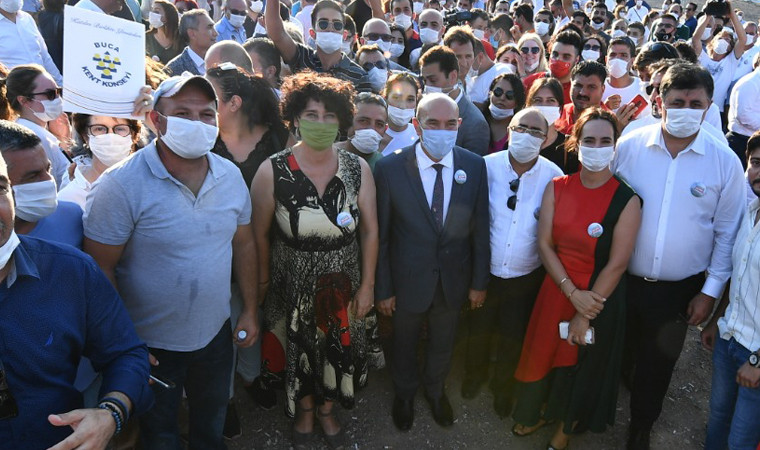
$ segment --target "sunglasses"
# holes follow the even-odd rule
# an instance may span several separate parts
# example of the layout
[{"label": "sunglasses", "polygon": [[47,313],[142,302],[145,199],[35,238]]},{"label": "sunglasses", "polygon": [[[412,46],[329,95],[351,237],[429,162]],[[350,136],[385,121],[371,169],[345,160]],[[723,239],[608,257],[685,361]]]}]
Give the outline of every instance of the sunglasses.
[{"label": "sunglasses", "polygon": [[517,196],[516,194],[519,188],[520,182],[520,178],[517,178],[509,182],[509,188],[513,194],[508,198],[507,205],[508,208],[514,211],[516,207],[517,200]]},{"label": "sunglasses", "polygon": [[531,53],[535,55],[540,53],[540,48],[538,47],[523,47],[520,49],[523,54],[526,54]]},{"label": "sunglasses", "polygon": [[374,63],[370,62],[368,62],[362,65],[362,68],[367,72],[368,72],[373,68],[377,68],[383,70],[387,70],[388,66],[385,60],[381,60]]},{"label": "sunglasses", "polygon": [[58,87],[59,88],[44,90],[46,91],[32,93],[28,96],[30,99],[38,95],[42,95],[46,97],[46,99],[51,101],[61,96],[62,94],[62,88]]},{"label": "sunglasses", "polygon": [[246,11],[245,10],[229,9],[230,14],[235,15],[241,16],[245,16],[246,15]]},{"label": "sunglasses", "polygon": [[601,47],[600,45],[585,44],[583,48],[585,50],[600,51]]},{"label": "sunglasses", "polygon": [[374,41],[381,40],[384,42],[390,42],[393,38],[393,36],[389,34],[373,33],[369,33],[364,36],[365,40]]},{"label": "sunglasses", "polygon": [[7,383],[6,373],[0,360],[0,420],[5,419],[13,418],[18,416],[18,408],[15,399],[11,393]]},{"label": "sunglasses", "polygon": [[655,91],[659,92],[659,86],[651,85],[646,86],[645,90],[648,96],[649,95],[650,95]]},{"label": "sunglasses", "polygon": [[317,27],[319,31],[327,31],[330,27],[331,23],[333,31],[339,32],[343,31],[344,27],[344,22],[337,20],[331,21],[327,19],[321,19],[316,22]]},{"label": "sunglasses", "polygon": [[499,87],[497,87],[492,91],[492,95],[497,98],[499,98],[503,96],[508,100],[512,101],[515,97],[515,95],[514,91],[506,91],[503,89]]},{"label": "sunglasses", "polygon": [[110,129],[108,126],[97,124],[86,127],[90,136],[98,136],[107,134],[110,132],[123,137],[131,136],[131,126],[124,124],[119,124]]}]

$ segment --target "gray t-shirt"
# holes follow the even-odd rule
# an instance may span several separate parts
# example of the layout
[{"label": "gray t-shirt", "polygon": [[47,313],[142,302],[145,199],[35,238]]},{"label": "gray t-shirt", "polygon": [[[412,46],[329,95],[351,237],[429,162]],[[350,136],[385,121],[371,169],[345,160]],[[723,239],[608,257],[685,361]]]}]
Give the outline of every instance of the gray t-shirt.
[{"label": "gray t-shirt", "polygon": [[230,283],[232,264],[232,240],[238,226],[249,224],[251,216],[251,201],[240,171],[232,163],[212,153],[208,154],[209,170],[197,198],[185,185],[169,174],[159,157],[154,142],[101,175],[88,196],[84,221],[85,237],[107,245],[126,245],[116,269],[118,288],[139,335],[149,347],[175,351],[193,351],[204,347],[214,338],[230,315]]}]

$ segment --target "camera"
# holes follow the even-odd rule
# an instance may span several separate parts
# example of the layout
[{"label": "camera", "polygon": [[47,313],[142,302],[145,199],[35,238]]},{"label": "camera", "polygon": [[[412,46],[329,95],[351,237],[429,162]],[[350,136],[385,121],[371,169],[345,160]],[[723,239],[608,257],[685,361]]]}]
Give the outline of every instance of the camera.
[{"label": "camera", "polygon": [[712,0],[707,2],[704,9],[705,14],[712,16],[724,17],[729,15],[730,13],[728,4],[721,0]]},{"label": "camera", "polygon": [[454,26],[461,25],[472,20],[473,14],[469,11],[450,11],[444,15],[444,23],[447,28]]}]

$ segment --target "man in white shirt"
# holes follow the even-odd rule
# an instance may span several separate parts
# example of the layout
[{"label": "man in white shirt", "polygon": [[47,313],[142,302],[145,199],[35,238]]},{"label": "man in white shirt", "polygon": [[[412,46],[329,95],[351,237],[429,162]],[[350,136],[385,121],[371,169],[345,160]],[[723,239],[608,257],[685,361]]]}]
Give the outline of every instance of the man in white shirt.
[{"label": "man in white shirt", "polygon": [[[612,39],[609,46],[607,54],[607,62],[608,76],[605,82],[605,87],[602,99],[605,104],[609,109],[617,114],[621,112],[635,97],[641,94],[640,79],[631,75],[631,70],[635,52],[635,46],[632,40],[626,36]],[[643,116],[649,113],[649,106],[639,113]]]},{"label": "man in white shirt", "polygon": [[514,115],[510,124],[510,137],[508,149],[484,157],[488,173],[491,258],[489,289],[484,307],[470,311],[467,316],[468,334],[466,346],[465,374],[461,396],[466,399],[474,398],[490,373],[491,344],[494,334],[498,336],[497,356],[491,381],[491,389],[494,393],[494,409],[501,418],[511,415],[515,383],[513,376],[521,353],[522,343],[536,298],[545,274],[538,252],[537,230],[538,226],[538,213],[545,188],[553,178],[563,175],[561,169],[547,159],[539,155],[540,149],[547,137],[548,122],[537,108],[526,108]]},{"label": "man in white shirt", "polygon": [[746,156],[749,163],[747,175],[755,196],[742,220],[732,253],[733,268],[729,296],[724,296],[713,317],[702,332],[702,343],[705,348],[713,351],[713,363],[710,411],[705,448],[711,449],[724,448],[754,448],[760,441],[760,363],[758,355],[760,348],[760,313],[758,292],[760,292],[760,271],[756,263],[760,250],[759,227],[760,195],[760,132],[754,132],[747,145]]},{"label": "man in white shirt", "polygon": [[[418,16],[419,28],[419,34],[422,45],[430,44],[441,43],[445,28],[442,13],[434,9],[426,9]],[[421,47],[411,51],[410,56],[410,66],[415,67],[421,55]]]},{"label": "man in white shirt", "polygon": [[28,13],[21,11],[22,1],[18,0],[13,0],[0,3],[0,62],[9,69],[24,64],[40,64],[49,72],[58,85],[62,85],[62,76],[50,56],[43,38],[40,33],[34,20]]},{"label": "man in white shirt", "polygon": [[750,74],[746,75],[737,82],[730,95],[730,104],[728,112],[728,127],[729,131],[726,135],[730,146],[740,159],[745,169],[747,165],[745,154],[748,139],[755,131],[760,130],[760,105],[758,101],[760,97],[760,70],[756,67]]},{"label": "man in white shirt", "polygon": [[627,16],[627,20],[631,23],[637,22],[644,23],[646,17],[649,12],[649,9],[643,5],[643,0],[636,0],[634,7],[628,9]]},{"label": "man in white shirt", "polygon": [[663,117],[661,124],[649,125],[619,140],[613,170],[630,184],[643,199],[642,222],[628,270],[627,357],[632,357],[635,367],[631,389],[631,420],[628,449],[648,449],[651,427],[659,417],[674,367],[682,349],[688,325],[697,326],[707,319],[731,272],[731,251],[746,199],[744,178],[739,160],[727,146],[700,128],[711,99],[713,86],[710,74],[703,68],[694,64],[680,63],[670,67],[661,80],[658,104]]},{"label": "man in white shirt", "polygon": [[509,65],[501,63],[494,63],[485,52],[483,45],[479,40],[474,43],[474,60],[471,67],[477,74],[467,86],[467,93],[474,104],[479,108],[485,103],[488,98],[490,85],[497,76],[507,73],[512,73],[512,69]]},{"label": "man in white shirt", "polygon": [[179,32],[183,41],[188,43],[184,50],[176,57],[167,63],[165,71],[171,75],[178,76],[187,71],[194,75],[204,75],[206,70],[204,59],[207,51],[216,41],[218,34],[215,28],[214,22],[205,10],[196,9],[187,12],[180,18],[179,28]]}]

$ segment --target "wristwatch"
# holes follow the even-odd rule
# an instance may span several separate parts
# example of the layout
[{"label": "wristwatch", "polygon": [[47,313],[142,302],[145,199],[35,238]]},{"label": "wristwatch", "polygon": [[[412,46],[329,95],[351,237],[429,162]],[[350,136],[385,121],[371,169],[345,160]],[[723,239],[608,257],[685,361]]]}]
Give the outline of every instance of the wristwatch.
[{"label": "wristwatch", "polygon": [[757,351],[752,353],[749,356],[748,361],[750,365],[756,368],[760,368],[760,356],[759,356]]}]

